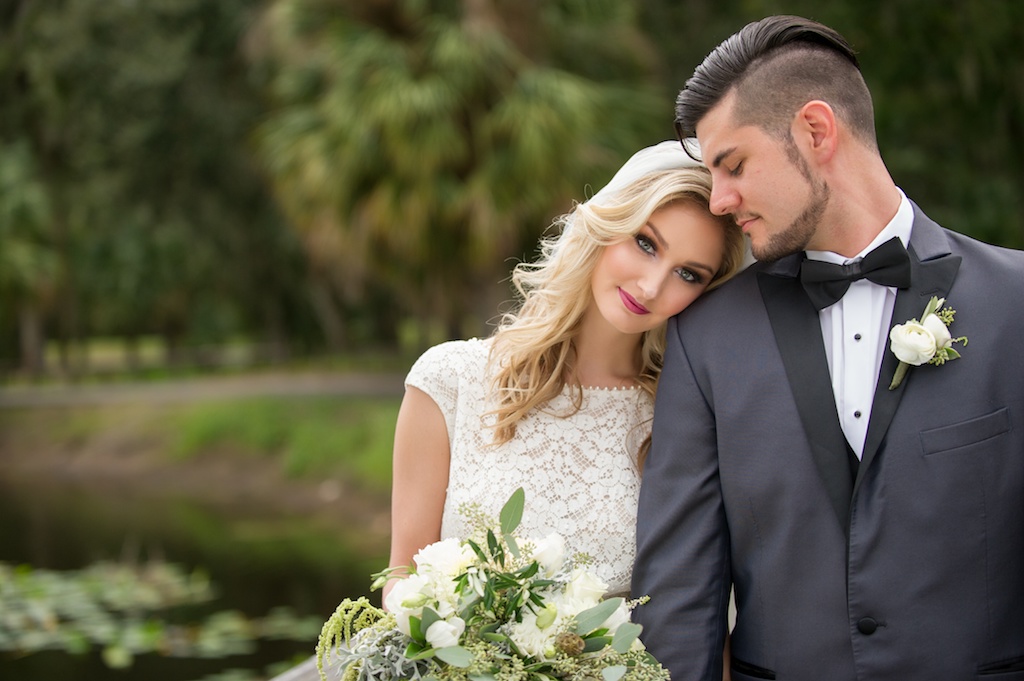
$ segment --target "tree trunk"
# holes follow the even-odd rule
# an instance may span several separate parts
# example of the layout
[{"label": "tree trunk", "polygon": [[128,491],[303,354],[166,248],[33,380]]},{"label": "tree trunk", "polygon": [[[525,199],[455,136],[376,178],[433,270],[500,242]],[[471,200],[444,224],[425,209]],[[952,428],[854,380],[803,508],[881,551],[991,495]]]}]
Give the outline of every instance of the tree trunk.
[{"label": "tree trunk", "polygon": [[329,287],[323,280],[312,280],[309,289],[310,298],[313,309],[330,350],[339,351],[345,348],[345,324]]},{"label": "tree trunk", "polygon": [[33,302],[26,301],[20,306],[19,315],[19,330],[21,369],[34,378],[39,378],[43,375],[45,368],[45,339],[40,311],[38,305]]}]

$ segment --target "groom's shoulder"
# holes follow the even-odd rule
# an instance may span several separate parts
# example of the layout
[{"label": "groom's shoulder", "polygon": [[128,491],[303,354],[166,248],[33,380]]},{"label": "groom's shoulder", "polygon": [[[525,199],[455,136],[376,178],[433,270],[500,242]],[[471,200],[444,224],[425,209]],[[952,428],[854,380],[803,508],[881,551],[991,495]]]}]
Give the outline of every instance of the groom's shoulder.
[{"label": "groom's shoulder", "polygon": [[[992,244],[963,232],[939,224],[929,218],[920,207],[912,203],[915,211],[914,232],[922,231],[926,244],[925,250],[929,251],[934,247],[933,255],[941,256],[947,253],[930,236],[936,234],[941,234],[948,248],[948,253],[962,257],[969,261],[983,263],[998,268],[1004,267],[1016,274],[1020,273],[1021,266],[1024,262],[1024,251],[1016,249]],[[915,235],[911,235],[911,241],[915,242]]]},{"label": "groom's shoulder", "polygon": [[953,252],[960,255],[974,257],[997,265],[1001,264],[1014,269],[1019,275],[1021,265],[1024,264],[1024,251],[1008,247],[992,244],[975,237],[954,230],[943,228],[953,246]]}]

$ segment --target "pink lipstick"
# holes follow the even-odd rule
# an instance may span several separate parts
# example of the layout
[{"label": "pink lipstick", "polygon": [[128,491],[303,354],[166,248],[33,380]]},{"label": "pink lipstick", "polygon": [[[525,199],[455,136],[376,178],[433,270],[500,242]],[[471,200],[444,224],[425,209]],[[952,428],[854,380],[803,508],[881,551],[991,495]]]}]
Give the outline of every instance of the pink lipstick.
[{"label": "pink lipstick", "polygon": [[635,314],[642,315],[649,314],[649,310],[638,302],[635,298],[619,287],[618,291],[621,299],[625,307]]}]

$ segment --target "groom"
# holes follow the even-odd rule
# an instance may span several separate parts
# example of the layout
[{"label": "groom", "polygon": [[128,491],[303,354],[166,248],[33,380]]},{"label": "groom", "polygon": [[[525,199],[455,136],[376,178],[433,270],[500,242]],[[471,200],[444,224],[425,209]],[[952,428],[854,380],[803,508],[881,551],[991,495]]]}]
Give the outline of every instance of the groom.
[{"label": "groom", "polygon": [[[732,215],[748,235],[759,263],[672,321],[655,411],[653,444],[643,475],[633,593],[652,597],[636,611],[649,650],[670,669],[673,681],[720,679],[730,591],[734,587],[738,614],[730,639],[732,680],[877,681],[1024,680],[1024,313],[1024,254],[981,243],[936,225],[894,185],[876,146],[871,99],[852,50],[843,37],[828,27],[796,17],[773,16],[749,25],[712,51],[678,97],[677,126],[681,138],[697,137],[700,155],[713,174],[712,211]],[[890,349],[890,328],[921,316],[933,296],[957,312],[947,331],[970,341],[951,362],[911,366],[898,386],[889,389],[900,362]]]}]

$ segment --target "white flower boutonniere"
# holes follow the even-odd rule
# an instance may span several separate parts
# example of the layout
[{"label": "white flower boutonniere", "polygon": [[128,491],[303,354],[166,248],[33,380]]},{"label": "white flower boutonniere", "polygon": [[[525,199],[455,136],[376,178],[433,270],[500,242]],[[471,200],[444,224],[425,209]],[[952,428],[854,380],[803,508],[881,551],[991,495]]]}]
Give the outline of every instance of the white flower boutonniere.
[{"label": "white flower boutonniere", "polygon": [[919,366],[926,363],[938,366],[950,360],[959,358],[960,354],[951,346],[955,343],[962,343],[966,345],[968,340],[965,336],[953,338],[947,328],[953,321],[955,310],[948,308],[942,309],[945,299],[933,296],[925,308],[920,321],[912,319],[903,324],[897,324],[890,330],[890,348],[900,362],[888,390],[896,389],[904,378],[910,366]]}]

